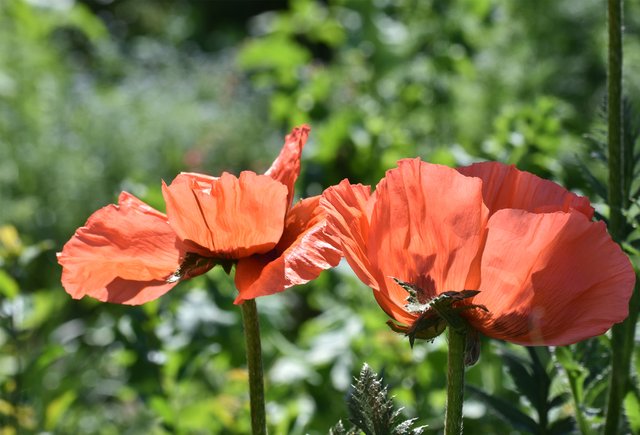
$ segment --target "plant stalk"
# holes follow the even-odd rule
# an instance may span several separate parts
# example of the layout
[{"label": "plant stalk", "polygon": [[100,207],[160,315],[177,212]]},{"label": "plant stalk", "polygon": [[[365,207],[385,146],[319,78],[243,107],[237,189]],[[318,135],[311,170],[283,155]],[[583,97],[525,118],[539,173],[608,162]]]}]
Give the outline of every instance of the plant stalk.
[{"label": "plant stalk", "polygon": [[[624,150],[631,144],[625,144],[623,127],[622,74],[623,57],[622,44],[622,16],[623,4],[622,0],[608,0],[608,33],[609,37],[608,60],[608,123],[609,205],[610,209],[609,230],[615,241],[619,243],[625,239],[625,219],[623,209],[628,199],[628,194],[625,181],[632,174],[625,174],[625,157],[629,158],[630,150]],[[637,287],[631,300],[628,318],[623,322],[613,326],[611,344],[612,349],[611,376],[604,432],[605,435],[619,434],[620,420],[624,398],[629,388],[629,375],[634,342],[635,326],[638,315],[638,306],[640,302]]]},{"label": "plant stalk", "polygon": [[576,414],[576,419],[580,433],[584,435],[589,435],[594,431],[592,431],[581,407],[581,403],[578,396],[575,381],[570,380],[570,384],[574,406]]},{"label": "plant stalk", "polygon": [[608,142],[609,182],[608,191],[610,212],[608,228],[614,239],[619,242],[624,238],[625,219],[623,214],[624,196],[625,189],[624,182],[624,160],[623,126],[622,81],[622,0],[608,0],[608,31],[609,35],[608,68],[608,95],[607,99],[608,117]]},{"label": "plant stalk", "polygon": [[448,361],[447,384],[447,399],[444,434],[447,435],[458,435],[462,433],[463,423],[462,415],[464,395],[465,350],[466,344],[466,327],[460,328],[455,328],[448,326]]},{"label": "plant stalk", "polygon": [[251,418],[252,432],[255,435],[267,435],[264,390],[264,385],[260,336],[259,322],[256,303],[254,299],[244,301],[241,305],[244,330],[245,335],[249,385]]},{"label": "plant stalk", "polygon": [[624,322],[614,325],[612,329],[611,345],[612,349],[611,374],[609,394],[607,405],[606,418],[604,430],[604,435],[616,435],[621,433],[619,429],[620,423],[620,417],[623,413],[623,406],[624,398],[631,386],[630,381],[630,375],[631,363],[635,341],[635,325],[637,321],[640,308],[640,297],[638,284],[636,287],[632,296],[629,309],[629,315]]}]

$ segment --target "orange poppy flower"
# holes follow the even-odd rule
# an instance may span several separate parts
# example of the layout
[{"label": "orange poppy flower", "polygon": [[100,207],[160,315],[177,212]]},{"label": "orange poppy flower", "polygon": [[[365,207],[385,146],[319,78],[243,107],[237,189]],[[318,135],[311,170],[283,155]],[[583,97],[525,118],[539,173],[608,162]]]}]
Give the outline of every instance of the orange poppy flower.
[{"label": "orange poppy flower", "polygon": [[177,176],[171,184],[162,186],[167,210],[166,216],[125,191],[121,193],[118,205],[110,205],[95,212],[65,245],[57,260],[63,268],[62,283],[66,291],[75,299],[88,295],[102,301],[136,305],[155,299],[168,291],[180,281],[199,275],[220,264],[229,272],[232,265],[236,265],[236,286],[240,292],[235,303],[282,291],[286,288],[315,279],[321,271],[337,264],[342,256],[336,243],[326,236],[326,214],[319,205],[320,196],[305,199],[292,206],[295,182],[299,174],[301,152],[309,133],[308,126],[301,126],[288,135],[280,154],[265,175],[258,175],[250,171],[243,171],[238,178],[225,172],[218,178],[202,174],[184,173]]},{"label": "orange poppy flower", "polygon": [[399,168],[388,171],[372,195],[368,186],[349,184],[347,180],[324,191],[322,203],[327,210],[330,230],[340,239],[344,255],[358,277],[373,290],[375,298],[388,315],[403,325],[394,325],[393,329],[415,333],[421,326],[434,327],[439,322],[423,317],[430,302],[439,297],[456,297],[460,315],[476,330],[488,336],[524,345],[565,345],[601,334],[628,315],[628,304],[636,279],[629,260],[608,234],[604,222],[592,222],[593,210],[587,199],[571,193],[554,183],[499,163],[488,162],[455,169],[423,162],[418,159],[399,160]]}]

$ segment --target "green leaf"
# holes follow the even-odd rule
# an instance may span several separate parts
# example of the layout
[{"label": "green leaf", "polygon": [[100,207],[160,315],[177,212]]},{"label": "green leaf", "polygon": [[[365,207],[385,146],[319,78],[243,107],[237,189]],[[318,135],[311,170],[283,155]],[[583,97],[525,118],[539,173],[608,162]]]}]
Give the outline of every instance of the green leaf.
[{"label": "green leaf", "polygon": [[554,397],[548,402],[548,406],[549,410],[550,410],[557,407],[563,406],[570,400],[570,396],[569,393],[561,393]]},{"label": "green leaf", "polygon": [[560,364],[566,373],[574,396],[577,403],[582,404],[584,400],[584,382],[589,373],[587,369],[582,366],[579,362],[574,359],[574,353],[572,352],[570,347],[556,347],[554,351],[555,358]]},{"label": "green leaf", "polygon": [[527,350],[528,351],[532,361],[533,379],[537,388],[537,393],[536,397],[537,401],[533,402],[537,410],[539,415],[549,414],[549,408],[550,410],[548,401],[551,384],[552,383],[551,374],[553,370],[553,367],[550,363],[551,359],[551,355],[547,347],[528,347]]},{"label": "green leaf", "polygon": [[540,358],[546,359],[546,355],[537,352],[546,352],[541,350],[535,351],[528,347],[529,354],[532,360],[528,361],[506,350],[503,353],[503,360],[505,361],[507,369],[517,387],[518,392],[527,397],[540,416],[548,414],[549,408],[548,397],[551,380]]},{"label": "green leaf", "polygon": [[502,419],[506,422],[511,425],[517,430],[529,433],[539,433],[539,425],[534,420],[509,402],[499,398],[490,395],[476,387],[469,385],[465,386],[471,393],[475,395],[491,409]]},{"label": "green leaf", "polygon": [[56,289],[46,289],[44,290],[39,290],[36,292],[29,295],[30,303],[32,307],[28,312],[27,315],[22,317],[15,326],[23,330],[34,329],[37,328],[49,320],[65,303],[65,299],[60,297],[60,290]]},{"label": "green leaf", "polygon": [[253,40],[245,45],[239,54],[238,60],[241,67],[247,69],[254,69],[261,68],[281,70],[294,69],[308,62],[310,55],[306,49],[288,38],[278,35]]},{"label": "green leaf", "polygon": [[159,396],[155,396],[150,399],[149,404],[150,408],[154,410],[166,423],[170,424],[174,424],[175,420],[175,415],[169,403],[167,403],[167,400]]},{"label": "green leaf", "polygon": [[503,360],[506,364],[507,371],[512,378],[517,388],[518,392],[527,397],[532,404],[537,407],[539,402],[538,391],[538,387],[534,378],[530,365],[520,357],[510,352],[506,351],[502,353]]},{"label": "green leaf", "polygon": [[607,186],[600,180],[594,176],[593,172],[579,156],[575,156],[575,160],[580,173],[585,179],[587,183],[595,193],[599,196],[606,202],[607,202],[608,195]]},{"label": "green leaf", "polygon": [[640,433],[640,399],[636,391],[630,391],[625,397],[624,402],[624,406],[625,414],[631,430],[634,433]]},{"label": "green leaf", "polygon": [[48,404],[46,411],[45,428],[49,430],[55,429],[60,419],[76,398],[77,396],[76,392],[72,391],[66,391]]},{"label": "green leaf", "polygon": [[571,433],[574,433],[575,429],[575,421],[573,417],[569,416],[555,421],[550,427],[548,433],[551,435],[563,435]]},{"label": "green leaf", "polygon": [[592,382],[585,389],[585,394],[583,403],[589,406],[598,406],[599,401],[602,401],[602,397],[606,397],[606,393],[609,387],[609,374],[607,373],[597,378]]},{"label": "green leaf", "polygon": [[66,18],[69,24],[76,26],[86,34],[91,40],[95,41],[106,38],[108,35],[108,30],[102,21],[97,16],[93,14],[89,8],[82,4],[77,4],[66,14]]},{"label": "green leaf", "polygon": [[8,273],[3,270],[0,270],[0,294],[4,295],[6,298],[11,299],[15,298],[19,292],[19,288],[18,284]]}]

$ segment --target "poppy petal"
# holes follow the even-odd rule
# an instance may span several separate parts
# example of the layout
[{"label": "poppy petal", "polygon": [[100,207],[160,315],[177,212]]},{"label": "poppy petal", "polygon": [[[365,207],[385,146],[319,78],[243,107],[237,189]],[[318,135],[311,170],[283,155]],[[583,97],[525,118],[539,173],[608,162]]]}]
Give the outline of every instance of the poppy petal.
[{"label": "poppy petal", "polygon": [[291,133],[286,136],[284,145],[279,155],[265,174],[287,186],[288,192],[287,207],[292,204],[294,196],[294,186],[300,172],[300,162],[302,150],[307,140],[311,128],[306,125],[301,126],[293,129]]},{"label": "poppy petal", "polygon": [[287,187],[265,175],[258,175],[249,171],[243,171],[239,178],[224,172],[219,179],[198,174],[181,174],[168,186],[163,182],[163,193],[167,206],[168,221],[182,241],[190,241],[207,249],[211,256],[226,259],[237,259],[247,257],[253,254],[268,252],[276,245],[282,234],[287,206]]},{"label": "poppy petal", "polygon": [[319,206],[320,196],[315,196],[301,201],[294,205],[287,215],[284,233],[279,243],[273,251],[262,255],[256,255],[242,259],[237,263],[235,281],[239,294],[235,302],[237,304],[245,300],[276,293],[292,286],[306,283],[318,277],[321,272],[337,265],[341,258],[341,252],[338,247],[338,242],[327,234],[326,225],[326,212]]},{"label": "poppy petal", "polygon": [[377,280],[372,276],[373,270],[366,255],[366,243],[369,231],[368,201],[371,196],[370,187],[359,184],[353,185],[346,179],[336,185],[327,189],[322,193],[321,205],[327,213],[328,231],[339,240],[342,252],[354,272],[363,283],[375,290],[380,289]]},{"label": "poppy petal", "polygon": [[482,260],[482,278],[481,293],[474,298],[474,304],[484,304],[490,312],[488,316],[469,314],[470,322],[487,336],[525,345],[566,345],[603,333],[613,325],[627,317],[629,301],[635,281],[635,275],[629,260],[608,234],[604,222],[592,222],[578,211],[535,214],[520,210],[500,210],[489,219],[487,240]]},{"label": "poppy petal", "polygon": [[62,252],[58,253],[58,263],[63,266],[62,283],[66,291],[76,300],[87,295],[102,301],[131,304],[139,304],[158,298],[177,283],[167,283],[166,279],[178,268],[182,251],[181,244],[174,232],[167,222],[166,216],[128,193],[122,191],[118,205],[109,205],[92,214],[85,225],[77,230],[75,234],[64,246]]},{"label": "poppy petal", "polygon": [[414,318],[391,300],[385,292],[379,291],[385,284],[384,276],[377,270],[373,269],[367,255],[366,243],[368,239],[371,211],[375,201],[375,194],[370,194],[370,187],[358,184],[353,186],[346,178],[340,183],[325,190],[322,196],[321,204],[328,214],[328,231],[339,240],[341,249],[346,260],[358,278],[366,285],[374,290],[373,294],[381,308],[391,317],[400,322],[410,324]]},{"label": "poppy petal", "polygon": [[130,305],[139,305],[156,299],[163,295],[175,286],[179,282],[168,282],[165,280],[155,280],[143,281],[128,279],[117,277],[106,286],[107,298],[100,300],[109,302]]},{"label": "poppy petal", "polygon": [[499,210],[507,208],[512,209],[520,209],[532,212],[542,212],[567,211],[575,209],[582,213],[590,219],[593,217],[594,211],[588,199],[570,192],[554,182],[540,178],[530,173],[518,170],[515,166],[494,162],[482,162],[459,168],[459,172],[467,176],[480,178],[483,182],[483,195],[485,203],[492,214]]},{"label": "poppy petal", "polygon": [[405,307],[407,292],[390,278],[397,278],[416,286],[424,291],[423,298],[427,300],[446,291],[468,289],[468,282],[479,282],[479,263],[477,259],[483,243],[488,211],[482,202],[481,183],[480,179],[463,176],[453,169],[423,162],[416,158],[398,161],[398,168],[388,171],[376,190],[377,199],[374,207],[369,230],[367,256],[371,262],[371,267],[380,271],[385,280],[385,291],[400,309]]}]

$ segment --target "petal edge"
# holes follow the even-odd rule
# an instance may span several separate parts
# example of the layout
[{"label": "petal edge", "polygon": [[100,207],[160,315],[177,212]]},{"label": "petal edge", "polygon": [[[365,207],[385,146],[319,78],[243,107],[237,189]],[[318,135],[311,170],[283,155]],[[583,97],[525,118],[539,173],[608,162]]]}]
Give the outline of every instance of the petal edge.
[{"label": "petal edge", "polygon": [[279,154],[265,174],[287,186],[288,191],[287,202],[287,206],[290,207],[293,201],[294,195],[294,186],[300,172],[300,162],[302,150],[307,140],[311,128],[307,124],[293,129],[290,134],[286,136],[284,144]]},{"label": "petal edge", "polygon": [[487,336],[525,345],[567,345],[603,333],[615,323],[622,321],[628,315],[628,304],[636,278],[630,261],[609,235],[603,222],[592,222],[579,212],[530,213],[522,210],[502,210],[491,216],[485,252],[482,261],[483,277],[480,294],[474,299],[474,303],[483,304],[493,313],[491,317],[470,318],[471,323]]},{"label": "petal edge", "polygon": [[[118,205],[109,205],[93,213],[86,222],[64,246],[62,252],[57,254],[58,262],[63,268],[61,281],[66,291],[75,299],[90,296],[99,300],[118,303],[139,304],[157,298],[176,284],[167,284],[166,280],[177,267],[182,254],[181,245],[176,235],[166,221],[166,216],[127,192],[123,192],[120,196]],[[121,283],[126,281],[138,283],[128,288],[119,286],[116,297],[112,290],[115,283]]]}]

